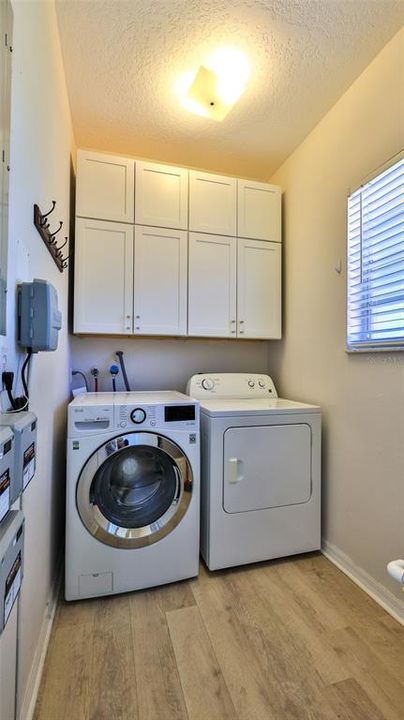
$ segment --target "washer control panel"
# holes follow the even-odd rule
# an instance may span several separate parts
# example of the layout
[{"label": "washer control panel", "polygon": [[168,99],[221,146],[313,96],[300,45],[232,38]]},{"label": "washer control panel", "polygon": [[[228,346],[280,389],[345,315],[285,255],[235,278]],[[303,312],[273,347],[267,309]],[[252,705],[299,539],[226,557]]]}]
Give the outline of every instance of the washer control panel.
[{"label": "washer control panel", "polygon": [[277,393],[273,382],[270,376],[261,374],[233,373],[224,373],[222,374],[201,374],[192,376],[187,385],[187,394],[198,399],[210,397],[248,398],[253,397],[277,397]]},{"label": "washer control panel", "polygon": [[120,429],[149,429],[162,428],[166,426],[182,428],[190,426],[197,427],[199,420],[199,404],[194,402],[190,399],[190,403],[173,404],[141,405],[121,405],[116,408],[117,426]]}]

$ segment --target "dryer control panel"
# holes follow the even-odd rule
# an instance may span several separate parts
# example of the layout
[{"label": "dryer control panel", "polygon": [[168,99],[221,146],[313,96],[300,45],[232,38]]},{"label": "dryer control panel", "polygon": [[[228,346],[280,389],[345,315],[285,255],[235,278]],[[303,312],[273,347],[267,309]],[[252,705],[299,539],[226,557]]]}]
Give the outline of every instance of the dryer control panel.
[{"label": "dryer control panel", "polygon": [[200,399],[209,397],[230,398],[259,398],[278,397],[276,389],[271,377],[263,374],[249,373],[226,373],[218,374],[210,373],[208,374],[200,374],[192,376],[187,385],[187,393],[192,397]]}]

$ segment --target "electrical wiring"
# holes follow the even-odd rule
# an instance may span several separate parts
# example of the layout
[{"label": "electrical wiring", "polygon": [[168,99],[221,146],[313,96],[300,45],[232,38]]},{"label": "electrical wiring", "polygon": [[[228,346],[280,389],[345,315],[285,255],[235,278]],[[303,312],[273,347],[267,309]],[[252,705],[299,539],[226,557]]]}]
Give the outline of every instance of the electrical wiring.
[{"label": "electrical wiring", "polygon": [[15,414],[20,413],[28,409],[29,405],[29,399],[25,396],[24,395],[26,403],[20,408],[13,410],[7,410],[7,414]]},{"label": "electrical wiring", "polygon": [[13,396],[12,391],[8,388],[6,388],[6,390],[9,401],[10,404],[13,409],[14,413],[15,411],[15,400]]},{"label": "electrical wiring", "polygon": [[28,348],[26,358],[22,366],[21,371],[21,378],[24,391],[26,399],[29,400],[28,380],[25,376],[25,372],[29,371],[30,362],[32,355],[32,350]]}]

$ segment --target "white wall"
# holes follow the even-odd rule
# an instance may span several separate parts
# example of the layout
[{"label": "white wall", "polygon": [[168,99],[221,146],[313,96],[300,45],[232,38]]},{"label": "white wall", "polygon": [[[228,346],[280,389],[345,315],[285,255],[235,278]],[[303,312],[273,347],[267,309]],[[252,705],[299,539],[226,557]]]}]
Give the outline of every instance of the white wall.
[{"label": "white wall", "polygon": [[[64,434],[66,403],[68,396],[68,377],[69,359],[67,325],[67,272],[61,275],[33,225],[33,204],[37,202],[42,209],[50,207],[52,198],[58,201],[51,226],[57,227],[59,219],[69,224],[70,153],[72,145],[72,132],[54,7],[53,2],[23,2],[15,0],[13,4],[14,17],[11,144],[10,206],[8,300],[8,324],[7,343],[10,368],[15,370],[20,359],[15,346],[15,282],[22,279],[43,278],[53,283],[57,290],[64,323],[57,352],[39,354],[33,357],[30,382],[31,400],[30,407],[38,416],[37,473],[24,494],[23,507],[26,516],[25,571],[20,610],[19,694],[21,703],[32,679],[31,673],[46,609],[48,599],[62,545],[63,527],[64,467]],[[24,261],[18,246],[22,241],[30,257]]]},{"label": "white wall", "polygon": [[[375,582],[402,598],[398,586],[386,575],[386,562],[404,554],[404,352],[354,355],[345,353],[346,271],[346,199],[348,190],[358,185],[364,177],[404,147],[404,30],[390,42],[272,178],[284,190],[284,269],[285,275],[284,340],[269,347],[269,363],[277,378],[283,395],[321,404],[324,415],[324,453],[323,476],[324,506],[324,537]],[[340,276],[334,269],[341,258],[343,270]]]},{"label": "white wall", "polygon": [[[267,372],[267,343],[263,341],[237,341],[169,338],[165,339],[89,338],[73,337],[71,345],[72,355],[72,367],[84,372],[91,382],[90,367],[95,366],[100,369],[100,389],[111,390],[111,380],[108,370],[111,364],[117,364],[116,350],[124,351],[128,376],[132,389],[138,390],[169,389],[185,391],[187,380],[196,372]],[[122,388],[122,377],[118,377],[118,389]],[[81,384],[77,377],[76,384]]]}]

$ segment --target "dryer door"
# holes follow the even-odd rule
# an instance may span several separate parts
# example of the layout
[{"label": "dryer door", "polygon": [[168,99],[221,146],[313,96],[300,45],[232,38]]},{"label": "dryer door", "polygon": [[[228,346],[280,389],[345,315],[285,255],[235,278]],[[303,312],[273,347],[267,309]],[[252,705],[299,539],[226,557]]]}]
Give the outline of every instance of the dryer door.
[{"label": "dryer door", "polygon": [[292,424],[229,428],[224,435],[224,461],[223,504],[224,510],[229,513],[236,513],[298,504],[308,502],[311,496],[311,429],[308,424]]},{"label": "dryer door", "polygon": [[185,454],[175,443],[155,433],[139,432],[126,434],[105,443],[90,457],[82,470],[77,484],[76,497],[78,512],[87,530],[100,541],[113,547],[126,548],[142,547],[158,541],[172,531],[184,515],[191,499],[193,480],[191,467]]}]

